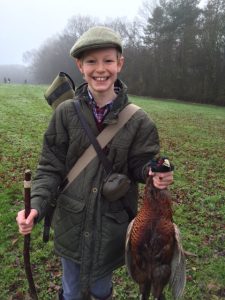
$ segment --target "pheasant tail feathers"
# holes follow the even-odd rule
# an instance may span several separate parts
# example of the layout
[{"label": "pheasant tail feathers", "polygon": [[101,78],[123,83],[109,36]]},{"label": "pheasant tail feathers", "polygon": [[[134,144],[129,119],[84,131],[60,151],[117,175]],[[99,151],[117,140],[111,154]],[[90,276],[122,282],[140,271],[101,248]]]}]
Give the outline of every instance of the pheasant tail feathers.
[{"label": "pheasant tail feathers", "polygon": [[183,294],[186,283],[186,264],[185,257],[183,249],[181,242],[181,237],[179,229],[175,223],[174,222],[175,235],[176,243],[175,247],[172,261],[171,266],[171,275],[169,283],[174,299],[176,299],[180,298]]}]

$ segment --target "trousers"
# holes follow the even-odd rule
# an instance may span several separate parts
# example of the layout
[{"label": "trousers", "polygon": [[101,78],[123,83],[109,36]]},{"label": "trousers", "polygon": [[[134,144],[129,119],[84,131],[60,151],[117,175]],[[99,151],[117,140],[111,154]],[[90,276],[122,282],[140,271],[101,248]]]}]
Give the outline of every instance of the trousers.
[{"label": "trousers", "polygon": [[[80,285],[79,281],[80,269],[79,265],[68,259],[62,258],[61,259],[63,271],[62,279],[63,295],[63,299],[66,300],[82,300],[81,296]],[[95,298],[100,299],[107,299],[111,293],[112,289],[112,273],[100,279],[93,283],[90,287],[90,292]]]}]

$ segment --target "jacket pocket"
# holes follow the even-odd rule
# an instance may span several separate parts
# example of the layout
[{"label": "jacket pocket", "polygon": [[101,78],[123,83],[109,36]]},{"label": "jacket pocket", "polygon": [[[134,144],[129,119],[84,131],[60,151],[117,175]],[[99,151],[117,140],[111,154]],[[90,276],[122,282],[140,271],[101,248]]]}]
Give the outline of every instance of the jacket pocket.
[{"label": "jacket pocket", "polygon": [[84,211],[85,203],[80,201],[82,199],[74,199],[69,197],[62,193],[57,200],[57,205],[55,213],[53,222],[54,227],[55,245],[58,251],[62,252],[66,254],[73,253],[73,258],[79,260],[80,256],[81,234],[84,216]]},{"label": "jacket pocket", "polygon": [[100,266],[108,264],[113,266],[117,260],[121,260],[121,257],[123,257],[125,248],[125,242],[126,232],[129,221],[128,215],[125,210],[114,212],[109,212],[105,213],[102,217],[101,236],[101,244],[99,254],[99,259],[98,261]]}]

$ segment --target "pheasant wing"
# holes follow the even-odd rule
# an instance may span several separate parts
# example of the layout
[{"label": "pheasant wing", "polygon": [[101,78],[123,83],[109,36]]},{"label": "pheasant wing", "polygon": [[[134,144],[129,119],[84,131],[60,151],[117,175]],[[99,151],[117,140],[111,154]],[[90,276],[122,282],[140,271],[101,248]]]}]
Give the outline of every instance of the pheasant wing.
[{"label": "pheasant wing", "polygon": [[129,274],[133,280],[135,280],[132,275],[133,274],[132,269],[132,258],[130,246],[130,238],[134,221],[134,218],[130,223],[127,229],[125,245],[125,263]]}]

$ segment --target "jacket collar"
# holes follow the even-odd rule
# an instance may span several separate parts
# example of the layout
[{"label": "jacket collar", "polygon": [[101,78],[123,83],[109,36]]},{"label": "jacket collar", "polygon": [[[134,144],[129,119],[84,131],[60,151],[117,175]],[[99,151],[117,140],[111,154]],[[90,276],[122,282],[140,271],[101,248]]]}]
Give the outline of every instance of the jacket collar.
[{"label": "jacket collar", "polygon": [[[110,111],[107,115],[104,121],[105,124],[109,124],[116,123],[117,121],[119,112],[128,104],[127,89],[127,87],[121,80],[117,79],[114,85],[115,85],[115,89],[117,90],[117,96],[115,100],[113,102],[112,107]],[[85,102],[88,103],[89,101],[89,96],[88,92],[87,83],[83,83],[76,89],[75,94],[75,98]]]}]

